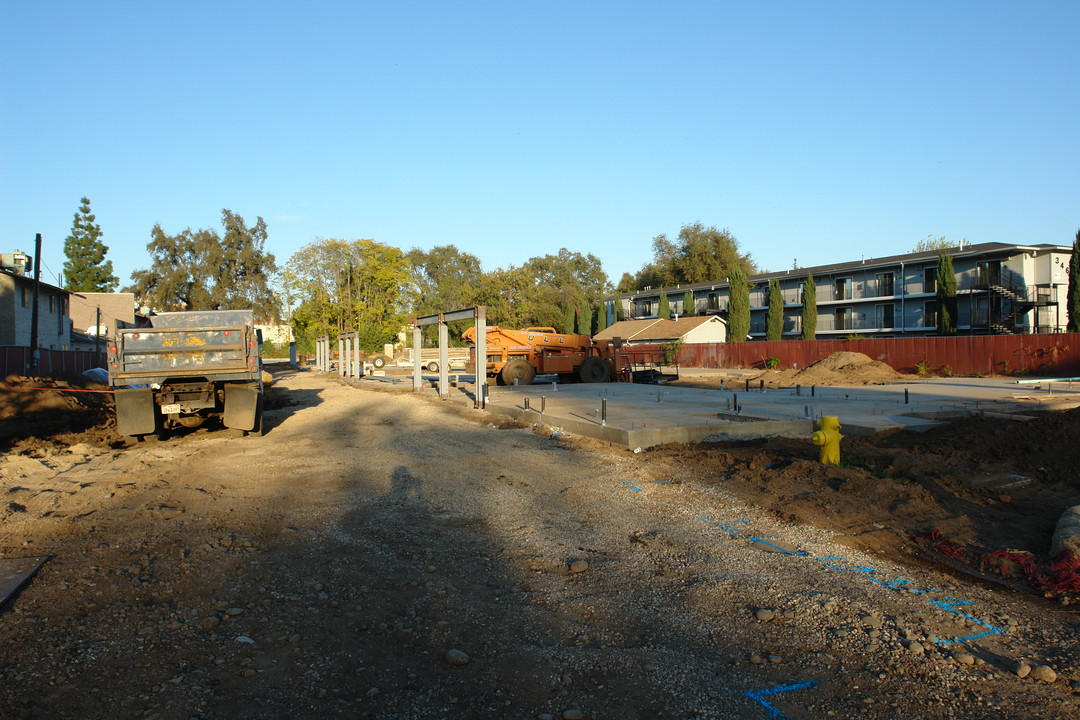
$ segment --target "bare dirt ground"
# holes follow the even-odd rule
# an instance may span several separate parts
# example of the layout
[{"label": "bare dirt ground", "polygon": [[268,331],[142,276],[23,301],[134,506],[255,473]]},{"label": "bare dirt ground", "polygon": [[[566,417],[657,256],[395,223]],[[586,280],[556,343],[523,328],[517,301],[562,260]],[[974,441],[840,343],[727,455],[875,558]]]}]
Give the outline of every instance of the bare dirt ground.
[{"label": "bare dirt ground", "polygon": [[[494,416],[406,392],[354,387],[316,372],[279,373],[264,437],[234,438],[219,430],[201,430],[124,449],[110,427],[108,395],[13,390],[43,382],[14,380],[0,387],[0,558],[50,556],[43,569],[0,615],[0,717],[367,718],[1072,718],[1080,715],[1080,623],[1068,568],[1052,568],[1046,555],[1053,523],[1066,505],[1080,503],[1076,411],[1016,424],[969,420],[937,431],[845,441],[844,468],[823,468],[808,440],[665,447],[639,454],[518,426]],[[1031,482],[1007,491],[973,487],[971,478],[1020,475]]]}]

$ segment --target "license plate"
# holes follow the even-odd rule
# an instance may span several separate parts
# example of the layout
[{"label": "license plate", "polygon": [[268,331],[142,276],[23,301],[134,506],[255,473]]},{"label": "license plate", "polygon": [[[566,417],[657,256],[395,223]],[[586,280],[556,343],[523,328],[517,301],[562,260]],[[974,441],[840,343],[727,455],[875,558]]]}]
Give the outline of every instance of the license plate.
[{"label": "license plate", "polygon": [[177,414],[181,412],[181,404],[168,404],[161,406],[161,410],[162,414]]}]

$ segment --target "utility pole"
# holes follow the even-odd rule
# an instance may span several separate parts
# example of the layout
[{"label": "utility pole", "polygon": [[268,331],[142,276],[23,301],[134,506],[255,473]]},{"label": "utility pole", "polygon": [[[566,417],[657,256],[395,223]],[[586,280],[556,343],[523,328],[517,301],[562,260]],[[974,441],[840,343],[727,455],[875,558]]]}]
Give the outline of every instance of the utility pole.
[{"label": "utility pole", "polygon": [[38,331],[40,288],[40,272],[42,240],[41,234],[37,232],[35,240],[34,271],[34,278],[32,308],[31,337],[30,341],[31,357],[28,375],[32,377],[38,375],[40,360],[40,355],[38,345]]}]

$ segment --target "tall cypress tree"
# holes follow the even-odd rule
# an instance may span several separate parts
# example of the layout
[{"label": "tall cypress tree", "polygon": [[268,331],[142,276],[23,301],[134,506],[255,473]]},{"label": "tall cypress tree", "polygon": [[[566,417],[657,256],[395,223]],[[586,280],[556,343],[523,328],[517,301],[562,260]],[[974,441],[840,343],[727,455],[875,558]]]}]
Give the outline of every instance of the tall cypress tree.
[{"label": "tall cypress tree", "polygon": [[1080,230],[1078,230],[1074,241],[1069,270],[1069,279],[1067,293],[1067,312],[1068,318],[1066,332],[1080,332]]},{"label": "tall cypress tree", "polygon": [[67,259],[64,264],[65,289],[76,292],[114,292],[119,284],[118,278],[112,274],[113,270],[111,261],[105,259],[108,248],[101,240],[103,235],[100,225],[96,224],[96,217],[91,211],[89,198],[83,197],[79,209],[75,214],[71,234],[65,239],[64,252]]},{"label": "tall cypress tree", "polygon": [[566,305],[563,326],[563,333],[570,334],[574,333],[575,329],[575,316],[577,311],[573,305]]},{"label": "tall cypress tree", "polygon": [[802,320],[802,327],[801,338],[804,340],[816,340],[817,309],[816,300],[816,287],[814,279],[811,273],[808,273],[804,286],[803,295]]},{"label": "tall cypress tree", "polygon": [[951,257],[947,252],[940,252],[938,256],[938,265],[936,277],[937,283],[938,309],[938,334],[943,335],[956,335],[957,308],[958,304],[956,296],[957,283]]},{"label": "tall cypress tree", "polygon": [[596,329],[596,333],[600,333],[607,328],[607,305],[606,301],[602,301],[596,311],[596,319],[595,323]]},{"label": "tall cypress tree", "polygon": [[690,317],[696,315],[696,306],[692,290],[688,290],[684,293],[683,304],[683,316]]},{"label": "tall cypress tree", "polygon": [[740,267],[735,267],[729,277],[728,332],[728,342],[740,342],[745,340],[749,334],[750,326],[749,286],[745,274]]},{"label": "tall cypress tree", "polygon": [[766,315],[766,340],[775,341],[782,339],[784,319],[784,312],[782,292],[780,287],[779,280],[775,278],[769,281],[767,314]]},{"label": "tall cypress tree", "polygon": [[664,319],[670,319],[671,315],[670,308],[670,302],[665,291],[661,291],[659,297],[657,318]]}]

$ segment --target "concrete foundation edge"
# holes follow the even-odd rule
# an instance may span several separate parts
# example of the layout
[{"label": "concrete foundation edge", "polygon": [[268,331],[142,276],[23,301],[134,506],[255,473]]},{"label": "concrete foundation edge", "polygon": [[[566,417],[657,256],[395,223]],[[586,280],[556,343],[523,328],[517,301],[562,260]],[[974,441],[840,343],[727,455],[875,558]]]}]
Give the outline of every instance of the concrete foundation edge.
[{"label": "concrete foundation edge", "polygon": [[811,420],[767,420],[732,423],[728,425],[716,425],[658,428],[627,429],[571,418],[560,417],[512,406],[507,406],[489,402],[485,408],[489,411],[512,417],[522,422],[543,424],[569,433],[592,438],[629,448],[646,448],[669,443],[689,443],[707,441],[725,441],[755,439],[785,435],[809,435],[813,429]]}]

